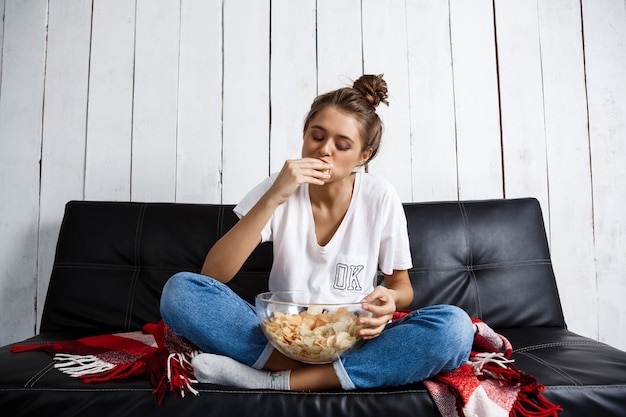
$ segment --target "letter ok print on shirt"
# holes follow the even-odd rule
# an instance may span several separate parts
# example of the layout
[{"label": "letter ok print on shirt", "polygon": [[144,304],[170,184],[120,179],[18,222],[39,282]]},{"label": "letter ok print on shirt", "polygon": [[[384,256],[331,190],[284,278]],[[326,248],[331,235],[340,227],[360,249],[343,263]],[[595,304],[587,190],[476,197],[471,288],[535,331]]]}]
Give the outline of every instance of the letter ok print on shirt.
[{"label": "letter ok print on shirt", "polygon": [[335,274],[333,284],[333,288],[337,290],[352,292],[361,292],[363,287],[363,278],[361,273],[364,269],[364,265],[357,264],[355,265],[343,263],[336,263]]}]

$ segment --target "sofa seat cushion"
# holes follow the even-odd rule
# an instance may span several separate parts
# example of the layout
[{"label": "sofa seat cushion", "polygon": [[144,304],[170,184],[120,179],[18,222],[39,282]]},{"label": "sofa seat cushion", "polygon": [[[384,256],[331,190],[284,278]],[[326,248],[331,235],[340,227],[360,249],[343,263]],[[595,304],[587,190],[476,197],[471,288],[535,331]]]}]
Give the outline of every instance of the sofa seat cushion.
[{"label": "sofa seat cushion", "polygon": [[498,330],[501,334],[505,335],[513,345],[516,366],[533,375],[541,376],[540,382],[546,385],[569,385],[573,386],[623,384],[626,373],[626,352],[614,348],[608,345],[560,328],[526,328],[516,329]]},{"label": "sofa seat cushion", "polygon": [[518,328],[497,330],[508,338],[514,348],[513,355],[516,367],[537,378],[540,383],[546,386],[545,397],[555,404],[559,404],[564,410],[559,416],[624,416],[626,408],[626,385],[624,377],[626,373],[626,352],[562,328]]},{"label": "sofa seat cushion", "polygon": [[[3,409],[12,410],[11,416],[39,416],[43,415],[76,416],[129,416],[216,415],[247,415],[275,417],[283,416],[358,415],[369,415],[373,412],[380,415],[413,416],[417,415],[435,417],[439,414],[422,384],[377,390],[336,391],[301,393],[261,390],[248,390],[209,384],[196,384],[199,396],[188,394],[183,399],[169,392],[161,405],[156,405],[152,395],[153,387],[147,379],[133,379],[87,384],[76,378],[69,377],[55,368],[52,356],[41,351],[26,351],[12,354],[10,345],[0,348],[0,401]],[[19,343],[23,345],[77,339],[93,334],[56,333],[39,335]]]},{"label": "sofa seat cushion", "polygon": [[[207,384],[196,384],[200,394],[197,398],[188,394],[184,399],[176,398],[170,392],[162,405],[158,406],[153,401],[150,381],[140,379],[86,384],[55,369],[51,355],[37,350],[11,354],[9,345],[0,349],[0,396],[3,404],[18,411],[13,415],[25,416],[36,415],[114,415],[118,416],[153,415],[171,415],[182,411],[186,414],[211,409],[211,415],[305,416],[375,414],[401,416],[440,416],[423,384],[375,390],[339,391],[304,393],[246,390]],[[626,353],[604,344],[560,328],[522,328],[497,330],[510,340],[514,348],[513,357],[518,368],[536,377],[546,387],[545,398],[565,408],[560,417],[593,415],[622,416],[626,407],[626,385],[621,382],[626,374]],[[19,344],[46,343],[83,337],[90,334],[62,333],[46,333],[27,340]]]}]

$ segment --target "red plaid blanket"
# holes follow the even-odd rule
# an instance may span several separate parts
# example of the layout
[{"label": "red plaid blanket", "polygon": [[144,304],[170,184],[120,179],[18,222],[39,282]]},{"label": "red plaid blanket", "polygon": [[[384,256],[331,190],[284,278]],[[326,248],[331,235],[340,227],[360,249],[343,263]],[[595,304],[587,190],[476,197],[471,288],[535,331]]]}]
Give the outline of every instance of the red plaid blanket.
[{"label": "red plaid blanket", "polygon": [[[195,381],[190,361],[200,350],[174,333],[162,321],[157,324],[147,324],[142,331],[95,336],[71,341],[32,345],[12,346],[12,352],[42,350],[54,355],[55,367],[68,375],[79,378],[88,383],[133,377],[149,378],[154,388],[153,393],[156,403],[161,404],[167,390],[184,397],[185,392],[198,393],[193,387]],[[479,330],[475,336],[473,348],[469,362],[452,372],[439,374],[424,383],[443,417],[463,417],[470,416],[497,417],[501,416],[548,417],[556,416],[561,408],[549,402],[541,394],[545,388],[533,377],[515,368],[511,360],[512,348],[508,340],[495,332],[481,320],[473,319]],[[401,318],[407,312],[398,312],[394,318]]]},{"label": "red plaid blanket", "polygon": [[[512,354],[512,347],[508,339],[492,330],[488,325],[478,319],[471,319],[477,328],[469,360],[455,371],[447,373],[443,372],[423,382],[443,417],[464,417],[469,416],[492,417],[556,417],[563,408],[550,402],[541,394],[545,389],[534,377],[519,370],[513,365]],[[395,315],[399,317],[408,313],[400,312]]]},{"label": "red plaid blanket", "polygon": [[161,321],[157,324],[148,324],[140,331],[111,334],[82,338],[77,340],[33,345],[18,345],[11,348],[12,352],[21,352],[31,350],[41,350],[54,355],[55,367],[67,375],[79,378],[88,383],[135,377],[149,378],[154,387],[153,394],[157,405],[161,403],[167,391],[171,391],[184,397],[185,392],[198,393],[192,386],[195,382],[190,361],[199,351],[196,347],[177,335]]}]

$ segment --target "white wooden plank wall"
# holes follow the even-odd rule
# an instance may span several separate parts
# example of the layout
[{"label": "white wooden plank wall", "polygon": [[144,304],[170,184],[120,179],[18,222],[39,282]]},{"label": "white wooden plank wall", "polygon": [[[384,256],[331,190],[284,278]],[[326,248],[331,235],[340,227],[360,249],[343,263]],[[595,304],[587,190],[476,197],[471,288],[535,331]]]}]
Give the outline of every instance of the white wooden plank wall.
[{"label": "white wooden plank wall", "polygon": [[[90,36],[92,7],[91,3],[83,0],[70,0],[49,3],[48,19],[47,59],[45,75],[43,129],[41,137],[41,166],[39,208],[38,277],[50,277],[59,227],[59,220],[62,216],[64,204],[71,199],[79,198],[83,195],[85,164],[85,137],[87,116]],[[39,319],[43,308],[48,280],[38,279],[36,312]],[[68,89],[68,79],[74,85]]]},{"label": "white wooden plank wall", "polygon": [[603,1],[583,0],[582,4],[586,61],[590,148],[592,172],[596,268],[596,280],[598,299],[597,321],[599,339],[623,347],[626,327],[626,310],[623,305],[626,292],[626,282],[624,275],[626,260],[626,218],[623,211],[626,205],[626,18],[625,2],[618,0],[607,0]]},{"label": "white wooden plank wall", "polygon": [[[0,20],[0,85],[1,87],[2,73],[2,58],[3,54],[2,54],[4,42],[3,43],[4,33],[4,20],[2,17]],[[0,0],[0,14],[3,18],[4,16],[5,4],[5,0]]]},{"label": "white wooden plank wall", "polygon": [[45,64],[46,58],[46,28],[48,23],[47,2],[18,2],[9,0],[4,3],[4,17],[2,59],[2,83],[0,87],[0,196],[0,288],[0,344],[30,336],[35,331],[38,279],[37,269],[39,252],[40,180],[40,164],[41,154]]},{"label": "white wooden plank wall", "polygon": [[223,59],[223,101],[222,172],[222,201],[235,202],[242,196],[242,190],[251,188],[269,172],[270,106],[270,0],[249,1],[245,0],[224,0],[223,5],[223,28],[224,36]]},{"label": "white wooden plank wall", "polygon": [[137,201],[173,201],[175,197],[176,171],[178,84],[178,77],[180,34],[180,0],[137,0],[135,28],[135,56],[131,180],[131,199]]},{"label": "white wooden plank wall", "polygon": [[410,119],[412,174],[412,194],[423,200],[456,200],[458,196],[457,141],[455,117],[455,92],[453,80],[453,74],[450,23],[450,9],[448,3],[428,0],[407,0],[407,25],[408,59],[410,105],[409,109]]},{"label": "white wooden plank wall", "polygon": [[[270,70],[271,124],[269,138],[269,153],[270,171],[279,171],[285,160],[300,156],[303,119],[311,104],[310,98],[317,95],[315,26],[315,0],[301,0],[297,2],[290,0],[273,0],[271,4],[271,49]],[[267,155],[267,149],[256,157]]]},{"label": "white wooden plank wall", "polygon": [[580,2],[569,0],[539,1],[539,31],[541,51],[541,69],[543,76],[543,102],[547,165],[547,179],[550,222],[551,251],[555,273],[558,278],[560,294],[565,301],[563,307],[571,330],[585,333],[592,337],[597,337],[597,316],[588,312],[597,310],[598,303],[594,259],[593,209],[585,76]]},{"label": "white wooden plank wall", "polygon": [[220,182],[222,135],[222,5],[218,1],[195,0],[183,0],[181,4],[179,81],[178,90],[178,118],[176,178],[176,200],[197,203],[208,201],[220,201],[221,190]]},{"label": "white wooden plank wall", "polygon": [[[87,125],[84,183],[84,198],[88,200],[129,200],[131,196],[131,174],[133,115],[133,97],[136,2],[125,0],[94,0],[93,5],[89,75],[89,91]],[[74,197],[80,200],[82,196],[78,195]]]},{"label": "white wooden plank wall", "polygon": [[[546,139],[544,125],[544,117],[542,80],[537,0],[516,1],[512,0],[495,0],[495,14],[501,117],[503,167],[505,195],[509,197],[520,197],[532,195],[538,198],[542,207],[548,208],[548,182],[546,156]],[[549,228],[549,210],[544,218]]]},{"label": "white wooden plank wall", "polygon": [[363,50],[361,0],[316,0],[317,6],[316,12],[317,48],[316,52],[317,68],[318,93],[322,93],[351,84],[363,71]]},{"label": "white wooden plank wall", "polygon": [[[496,64],[494,13],[492,0],[480,0],[469,2],[462,0],[449,0],[451,51],[452,58],[456,141],[457,179],[457,192],[460,199],[474,199],[503,197],[502,153],[498,93],[498,68]],[[421,42],[428,42],[428,38],[424,38]]]},{"label": "white wooden plank wall", "polygon": [[30,336],[36,331],[43,306],[64,204],[70,199],[233,203],[267,174],[280,168],[285,159],[299,157],[303,119],[315,95],[349,84],[362,73],[384,73],[390,89],[390,107],[379,107],[386,129],[382,151],[369,170],[394,182],[403,202],[536,196],[542,205],[564,311],[570,329],[626,350],[626,280],[626,221],[622,215],[626,202],[626,8],[625,0],[355,0],[223,0],[219,1],[187,0],[0,0],[0,217],[0,346]]},{"label": "white wooden plank wall", "polygon": [[[379,153],[370,165],[369,172],[388,178],[393,181],[403,202],[412,200],[411,153],[409,103],[409,89],[407,39],[405,4],[396,0],[362,0],[363,61],[365,74],[384,74],[389,87],[390,108],[381,103],[378,111],[385,125],[385,139],[382,143]],[[389,65],[390,61],[397,65]]]}]

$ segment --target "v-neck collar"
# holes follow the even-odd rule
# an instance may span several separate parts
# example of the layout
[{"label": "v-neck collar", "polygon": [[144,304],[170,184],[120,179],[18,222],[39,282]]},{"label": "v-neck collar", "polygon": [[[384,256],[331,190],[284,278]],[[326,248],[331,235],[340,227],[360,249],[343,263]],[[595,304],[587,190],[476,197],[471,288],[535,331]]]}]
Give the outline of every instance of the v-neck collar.
[{"label": "v-neck collar", "polygon": [[330,247],[334,246],[336,241],[336,237],[345,226],[344,225],[351,215],[354,209],[355,198],[360,189],[361,177],[361,172],[356,172],[350,202],[345,214],[330,240],[324,245],[319,245],[315,227],[315,220],[313,214],[312,206],[310,198],[309,184],[306,184],[305,195],[305,202],[308,213],[310,224],[310,231],[309,235],[312,240],[315,247],[317,247],[320,252],[325,252]]}]

